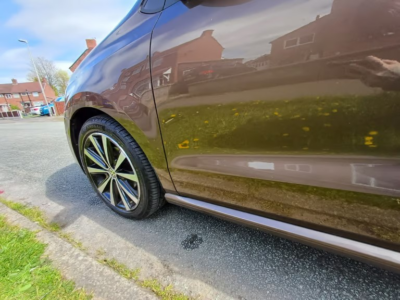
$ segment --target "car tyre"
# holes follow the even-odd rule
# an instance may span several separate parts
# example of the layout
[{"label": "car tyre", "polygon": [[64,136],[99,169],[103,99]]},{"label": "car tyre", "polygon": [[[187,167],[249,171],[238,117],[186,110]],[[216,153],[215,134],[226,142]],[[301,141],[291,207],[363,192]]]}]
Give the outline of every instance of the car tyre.
[{"label": "car tyre", "polygon": [[164,196],[161,185],[151,165],[140,147],[134,139],[121,125],[111,118],[106,115],[98,115],[87,120],[82,127],[79,136],[79,153],[83,168],[90,182],[97,193],[100,197],[113,211],[126,218],[137,219],[142,219],[148,217],[159,209],[164,203]]}]

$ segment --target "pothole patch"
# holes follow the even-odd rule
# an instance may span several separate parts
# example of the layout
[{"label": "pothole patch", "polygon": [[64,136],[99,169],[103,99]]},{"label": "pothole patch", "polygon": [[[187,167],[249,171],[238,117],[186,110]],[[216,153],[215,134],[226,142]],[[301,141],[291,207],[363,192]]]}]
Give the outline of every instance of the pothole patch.
[{"label": "pothole patch", "polygon": [[189,234],[186,239],[182,241],[181,245],[182,245],[185,250],[193,250],[199,248],[200,244],[204,243],[203,242],[203,241],[202,237],[201,237],[196,234]]}]

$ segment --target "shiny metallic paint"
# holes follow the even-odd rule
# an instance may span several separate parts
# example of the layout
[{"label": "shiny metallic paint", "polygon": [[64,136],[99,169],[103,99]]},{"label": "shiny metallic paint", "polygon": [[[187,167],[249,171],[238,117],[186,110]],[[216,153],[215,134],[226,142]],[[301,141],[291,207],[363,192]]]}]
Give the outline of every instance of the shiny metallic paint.
[{"label": "shiny metallic paint", "polygon": [[[68,86],[66,98],[66,113],[65,113],[67,133],[70,137],[69,140],[76,155],[77,153],[77,139],[69,129],[70,123],[75,124],[74,116],[80,118],[90,116],[94,112],[98,114],[103,113],[108,115],[121,124],[138,142],[155,169],[165,190],[175,190],[168,172],[162,142],[160,136],[158,122],[150,84],[141,86],[140,94],[127,93],[128,89],[137,87],[144,78],[150,79],[150,69],[144,64],[140,73],[131,76],[127,75],[130,68],[142,63],[148,59],[151,34],[151,31],[156,23],[160,14],[144,14],[140,12],[140,3],[137,3],[125,19],[106,39],[95,48],[74,73]],[[89,107],[91,112],[86,111]],[[79,114],[81,109],[85,110]]]},{"label": "shiny metallic paint", "polygon": [[[290,223],[297,224],[336,236],[341,236],[389,249],[400,250],[400,143],[397,133],[400,129],[399,114],[400,110],[399,81],[376,76],[369,56],[400,62],[399,21],[386,13],[399,14],[400,1],[356,0],[288,0],[284,1],[246,0],[224,0],[218,1],[198,0],[177,2],[159,14],[141,14],[138,3],[123,21],[85,60],[72,77],[67,93],[66,128],[71,147],[76,151],[74,136],[85,118],[97,113],[106,113],[124,126],[140,145],[156,171],[165,190],[171,193],[215,203]],[[372,16],[376,22],[367,22]]]}]

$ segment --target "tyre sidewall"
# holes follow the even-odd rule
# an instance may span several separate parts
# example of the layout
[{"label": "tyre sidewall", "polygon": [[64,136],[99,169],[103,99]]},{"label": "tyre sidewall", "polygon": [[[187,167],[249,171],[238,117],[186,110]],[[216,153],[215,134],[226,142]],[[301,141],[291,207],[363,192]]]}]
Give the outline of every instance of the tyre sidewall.
[{"label": "tyre sidewall", "polygon": [[[130,149],[127,144],[126,137],[118,131],[114,131],[105,124],[98,124],[101,122],[96,122],[96,118],[86,122],[82,128],[79,137],[79,150],[81,162],[85,173],[94,189],[107,206],[117,213],[127,218],[140,219],[146,215],[149,196],[149,190],[148,188],[150,184],[145,174],[143,165],[134,149]],[[94,133],[101,133],[106,135],[113,139],[125,152],[129,158],[137,174],[139,181],[140,192],[139,203],[135,209],[129,212],[112,205],[98,190],[97,187],[88,174],[84,156],[84,145],[87,137]]]}]

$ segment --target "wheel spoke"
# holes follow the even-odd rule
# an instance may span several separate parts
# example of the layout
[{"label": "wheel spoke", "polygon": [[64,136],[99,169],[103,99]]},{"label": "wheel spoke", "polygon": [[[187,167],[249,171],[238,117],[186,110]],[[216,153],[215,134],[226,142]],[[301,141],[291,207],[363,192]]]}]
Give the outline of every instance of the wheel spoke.
[{"label": "wheel spoke", "polygon": [[98,155],[100,156],[103,161],[105,165],[108,165],[108,163],[104,156],[104,152],[102,148],[101,150],[101,147],[97,141],[93,136],[94,135],[90,136],[90,138],[89,138],[96,150]]},{"label": "wheel spoke", "polygon": [[118,159],[115,165],[114,170],[116,170],[116,172],[122,163],[126,158],[125,154],[122,151],[122,149],[119,155]]},{"label": "wheel spoke", "polygon": [[115,181],[113,180],[111,180],[110,187],[110,201],[113,206],[115,206],[116,205],[114,195],[114,187]]},{"label": "wheel spoke", "polygon": [[136,196],[132,190],[132,188],[127,184],[124,181],[120,180],[117,179],[117,182],[122,189],[129,198],[136,204],[138,203],[138,200]]},{"label": "wheel spoke", "polygon": [[111,179],[111,177],[107,177],[98,187],[98,191],[99,189],[100,193],[103,193],[105,189],[109,183]]},{"label": "wheel spoke", "polygon": [[89,158],[96,164],[100,167],[105,170],[107,169],[107,167],[104,163],[100,156],[96,154],[93,150],[89,149],[85,149],[84,152],[85,155]]},{"label": "wheel spoke", "polygon": [[118,181],[116,181],[116,185],[120,195],[122,201],[124,205],[126,210],[130,210],[131,209],[129,204],[123,191],[121,186],[120,185]]},{"label": "wheel spoke", "polygon": [[104,174],[108,173],[107,171],[103,169],[99,169],[91,167],[88,167],[87,169],[90,174]]},{"label": "wheel spoke", "polygon": [[120,173],[117,173],[117,175],[126,179],[136,182],[138,182],[138,179],[137,174]]},{"label": "wheel spoke", "polygon": [[99,193],[107,204],[114,206],[120,210],[129,212],[135,209],[139,203],[141,194],[138,174],[132,164],[131,160],[120,145],[109,136],[101,132],[95,132],[88,136],[83,151],[84,160],[83,160],[87,175],[93,184],[96,186]]},{"label": "wheel spoke", "polygon": [[102,143],[104,151],[106,161],[110,167],[112,164],[113,158],[111,156],[111,152],[109,150],[108,144],[108,140],[106,136],[103,135],[102,138]]}]

